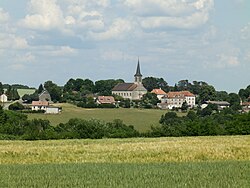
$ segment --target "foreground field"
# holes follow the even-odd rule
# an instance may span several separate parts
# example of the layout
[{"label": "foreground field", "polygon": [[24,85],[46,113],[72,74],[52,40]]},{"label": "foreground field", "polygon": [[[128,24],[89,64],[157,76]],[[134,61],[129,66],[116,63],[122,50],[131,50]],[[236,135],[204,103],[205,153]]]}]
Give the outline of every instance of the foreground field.
[{"label": "foreground field", "polygon": [[150,139],[146,138],[126,139],[113,139],[91,140],[66,140],[44,141],[0,141],[0,164],[13,164],[66,163],[152,163],[175,162],[192,162],[215,161],[250,161],[250,136],[227,136],[223,137],[205,137],[159,138]]},{"label": "foreground field", "polygon": [[121,187],[152,187],[161,188],[170,187],[188,187],[193,188],[208,187],[232,187],[247,188],[250,184],[250,162],[205,162],[203,163],[182,163],[148,164],[68,164],[28,165],[0,165],[1,176],[0,177],[0,187],[78,187],[112,187],[116,188]]},{"label": "foreground field", "polygon": [[227,136],[223,137],[197,137],[175,138],[159,138],[113,139],[91,140],[67,140],[45,141],[0,141],[0,187],[102,187],[177,187],[188,187],[192,188],[199,187],[238,187],[242,188],[249,187],[250,181],[250,136]]},{"label": "foreground field", "polygon": [[29,119],[39,118],[44,119],[48,119],[52,124],[53,125],[57,125],[60,123],[66,123],[69,119],[73,118],[92,119],[97,119],[105,121],[112,121],[115,119],[119,119],[123,120],[125,124],[129,125],[133,125],[138,131],[145,131],[150,130],[151,125],[158,125],[159,120],[161,116],[161,115],[166,113],[166,111],[149,109],[125,109],[121,108],[117,109],[88,109],[80,108],[70,104],[59,104],[56,106],[60,106],[64,109],[63,110],[62,114],[56,115],[33,114],[29,114]]}]

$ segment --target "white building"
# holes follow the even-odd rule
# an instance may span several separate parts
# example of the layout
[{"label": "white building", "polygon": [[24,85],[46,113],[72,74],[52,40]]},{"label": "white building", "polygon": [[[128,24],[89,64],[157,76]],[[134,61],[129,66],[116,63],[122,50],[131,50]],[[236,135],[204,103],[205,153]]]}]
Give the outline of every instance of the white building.
[{"label": "white building", "polygon": [[167,93],[160,88],[161,89],[154,89],[150,92],[153,93],[155,93],[156,94],[158,99],[161,100],[162,98],[163,97],[167,95]]},{"label": "white building", "polygon": [[0,102],[3,103],[7,102],[8,101],[8,97],[4,94],[3,93],[0,97]]},{"label": "white building", "polygon": [[163,106],[161,105],[163,104],[167,104],[166,107],[166,108],[170,109],[177,108],[181,108],[183,103],[186,102],[189,107],[192,108],[195,106],[195,95],[188,91],[180,91],[178,92],[171,92],[167,93],[164,97],[161,98],[161,102],[162,104],[158,104],[158,106]]},{"label": "white building", "polygon": [[45,114],[59,114],[61,111],[59,107],[52,106],[48,106],[45,111]]},{"label": "white building", "polygon": [[45,101],[32,101],[32,111],[37,111],[42,110],[46,111],[47,107],[49,106],[49,102]]},{"label": "white building", "polygon": [[213,104],[218,106],[218,110],[223,110],[221,109],[228,108],[230,105],[230,103],[226,101],[206,101],[205,103],[201,105],[202,110],[203,109],[207,107],[209,103],[210,104]]},{"label": "white building", "polygon": [[61,109],[59,107],[51,106],[50,106],[48,101],[33,101],[32,104],[32,110],[35,111],[43,110],[45,113],[46,114],[57,114],[61,112]]},{"label": "white building", "polygon": [[124,98],[125,99],[135,100],[139,100],[141,99],[143,95],[147,93],[147,91],[143,85],[142,82],[142,75],[140,71],[140,68],[139,59],[138,62],[136,73],[134,76],[135,78],[135,82],[133,83],[122,83],[115,86],[112,90],[112,94],[115,94]]}]

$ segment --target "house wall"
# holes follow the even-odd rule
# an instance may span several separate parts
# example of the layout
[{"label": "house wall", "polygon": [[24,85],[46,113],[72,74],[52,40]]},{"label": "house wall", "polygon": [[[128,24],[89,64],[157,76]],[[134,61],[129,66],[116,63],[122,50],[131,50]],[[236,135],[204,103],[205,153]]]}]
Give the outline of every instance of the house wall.
[{"label": "house wall", "polygon": [[32,109],[33,111],[44,110],[46,111],[47,107],[45,106],[32,106]]},{"label": "house wall", "polygon": [[8,101],[8,100],[7,96],[4,94],[0,96],[0,102],[3,102],[1,103],[6,102]]},{"label": "house wall", "polygon": [[44,113],[49,114],[58,114],[59,112],[59,108],[54,108],[56,107],[50,108],[52,107],[47,107],[46,112]]},{"label": "house wall", "polygon": [[187,103],[191,108],[195,106],[195,97],[186,97],[186,101]]},{"label": "house wall", "polygon": [[124,99],[128,99],[132,100],[132,91],[112,91],[112,94],[115,94],[124,98]]}]

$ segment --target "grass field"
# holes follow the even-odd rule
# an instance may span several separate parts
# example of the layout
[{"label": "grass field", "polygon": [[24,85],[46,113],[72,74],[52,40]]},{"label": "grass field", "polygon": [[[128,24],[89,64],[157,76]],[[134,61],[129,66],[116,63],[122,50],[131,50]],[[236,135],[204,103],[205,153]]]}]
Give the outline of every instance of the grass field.
[{"label": "grass field", "polygon": [[116,109],[88,109],[80,108],[70,104],[57,104],[55,105],[60,106],[63,108],[63,112],[60,114],[56,115],[34,114],[29,114],[29,119],[39,118],[44,119],[48,119],[52,124],[53,125],[57,125],[60,123],[66,123],[69,119],[73,118],[92,119],[92,118],[101,120],[109,122],[114,120],[115,119],[119,119],[123,120],[125,124],[129,125],[133,125],[136,129],[143,132],[144,131],[150,130],[151,125],[158,125],[159,120],[161,116],[161,115],[166,113],[167,112],[163,110],[147,109],[126,109],[122,108]]},{"label": "grass field", "polygon": [[22,95],[23,96],[26,94],[33,94],[35,91],[35,89],[17,89],[19,95],[22,99]]},{"label": "grass field", "polygon": [[156,138],[114,139],[92,140],[66,140],[44,141],[0,141],[0,187],[110,187],[198,187],[237,187],[242,188],[249,187],[250,181],[250,136],[226,136],[224,137],[197,137],[175,138]]},{"label": "grass field", "polygon": [[125,187],[129,188],[132,187],[138,188],[151,187],[161,188],[170,187],[181,187],[199,188],[203,187],[212,188],[229,187],[236,188],[248,188],[250,184],[249,172],[250,166],[250,162],[207,162],[205,163],[186,163],[144,164],[68,164],[30,165],[0,165],[1,176],[0,177],[0,187],[8,187],[13,188],[17,187],[21,188],[25,187],[72,187],[101,187],[99,188],[112,187],[116,188]]}]

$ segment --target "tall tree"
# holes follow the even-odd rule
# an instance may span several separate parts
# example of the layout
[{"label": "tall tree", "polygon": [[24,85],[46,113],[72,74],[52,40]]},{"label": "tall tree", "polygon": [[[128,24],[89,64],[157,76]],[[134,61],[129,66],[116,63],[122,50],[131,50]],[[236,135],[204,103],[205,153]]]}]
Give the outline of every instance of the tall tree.
[{"label": "tall tree", "polygon": [[62,91],[61,87],[60,87],[56,84],[51,81],[48,81],[44,83],[44,87],[50,94],[52,102],[53,101],[60,101],[62,96]]},{"label": "tall tree", "polygon": [[0,83],[0,94],[1,96],[4,92],[3,86],[1,82]]},{"label": "tall tree", "polygon": [[42,84],[40,84],[38,89],[37,93],[40,94],[43,92],[44,88]]},{"label": "tall tree", "polygon": [[143,79],[142,82],[145,88],[150,92],[154,89],[158,89],[160,88],[166,92],[170,91],[169,90],[169,87],[167,82],[162,78],[148,77],[147,77]]},{"label": "tall tree", "polygon": [[112,94],[112,90],[114,87],[115,86],[120,83],[124,83],[124,80],[120,79],[117,80],[111,79],[107,80],[100,80],[95,82],[95,87],[94,92],[99,94],[100,95],[110,95]]}]

